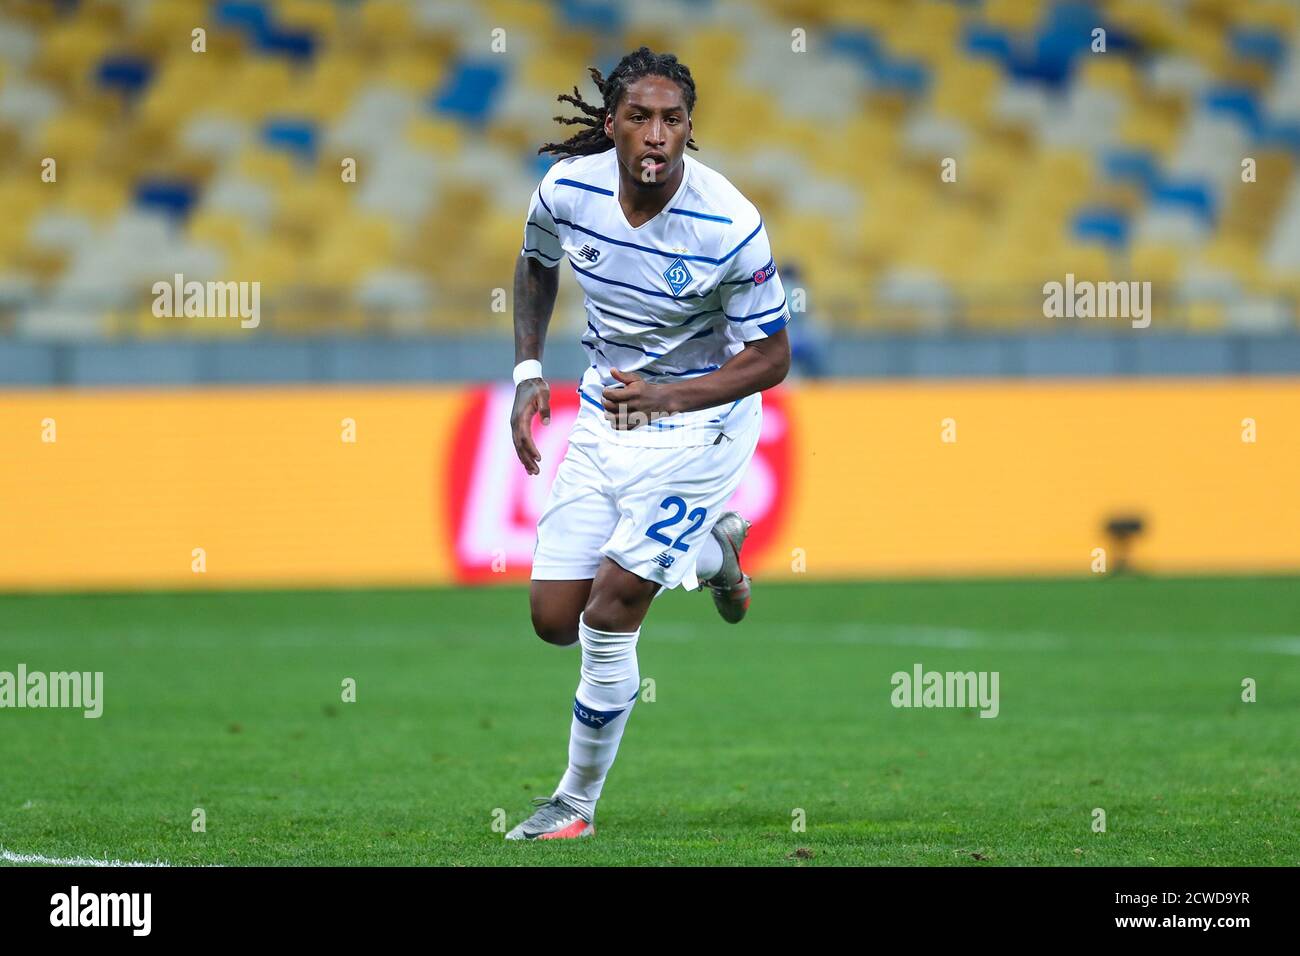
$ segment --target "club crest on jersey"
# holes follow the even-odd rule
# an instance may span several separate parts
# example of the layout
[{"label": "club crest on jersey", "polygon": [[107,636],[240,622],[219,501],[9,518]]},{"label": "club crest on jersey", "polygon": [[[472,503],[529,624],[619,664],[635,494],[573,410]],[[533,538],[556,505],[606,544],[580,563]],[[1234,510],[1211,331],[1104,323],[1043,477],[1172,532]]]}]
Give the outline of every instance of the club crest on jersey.
[{"label": "club crest on jersey", "polygon": [[682,259],[678,258],[662,274],[675,297],[692,281],[693,277]]},{"label": "club crest on jersey", "polygon": [[753,273],[752,277],[755,284],[762,284],[775,273],[775,264],[774,261],[764,269],[758,270]]},{"label": "club crest on jersey", "polygon": [[600,254],[600,250],[594,248],[586,243],[578,253],[578,255],[590,262],[595,262],[598,258]]}]

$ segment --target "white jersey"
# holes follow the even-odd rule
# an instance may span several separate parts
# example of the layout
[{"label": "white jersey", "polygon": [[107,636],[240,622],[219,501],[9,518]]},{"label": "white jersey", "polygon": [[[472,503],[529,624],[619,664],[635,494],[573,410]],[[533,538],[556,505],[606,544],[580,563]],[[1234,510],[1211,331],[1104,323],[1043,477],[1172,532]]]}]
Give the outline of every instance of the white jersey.
[{"label": "white jersey", "polygon": [[619,203],[619,167],[615,149],[555,162],[532,195],[521,253],[554,267],[567,258],[585,294],[586,325],[582,339],[591,363],[581,382],[579,424],[621,444],[656,446],[712,443],[732,414],[747,418],[762,401],[757,393],[733,403],[665,417],[631,430],[617,430],[605,420],[601,400],[602,388],[620,385],[609,372],[612,367],[660,383],[712,373],[749,342],[775,334],[789,322],[790,312],[759,212],[723,175],[685,154],[683,181],[656,217],[634,229],[628,222]]}]

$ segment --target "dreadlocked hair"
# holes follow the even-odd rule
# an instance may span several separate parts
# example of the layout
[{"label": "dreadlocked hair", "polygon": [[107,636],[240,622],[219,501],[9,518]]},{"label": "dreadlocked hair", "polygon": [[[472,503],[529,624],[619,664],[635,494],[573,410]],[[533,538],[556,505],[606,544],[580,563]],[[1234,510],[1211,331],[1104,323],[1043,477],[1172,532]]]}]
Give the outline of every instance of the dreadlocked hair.
[{"label": "dreadlocked hair", "polygon": [[[603,77],[598,69],[592,67],[588,69],[602,97],[603,106],[595,106],[586,102],[575,85],[572,95],[560,93],[556,100],[571,103],[586,115],[569,117],[555,116],[557,122],[568,125],[580,124],[587,127],[563,142],[543,144],[537,153],[550,153],[560,157],[590,155],[607,151],[615,144],[604,132],[605,118],[615,110],[622,96],[633,82],[648,75],[662,76],[675,82],[681,88],[688,114],[693,112],[696,100],[695,84],[688,67],[678,61],[672,53],[656,54],[644,45],[625,56],[607,77]],[[687,140],[687,148],[698,150],[692,138]]]}]

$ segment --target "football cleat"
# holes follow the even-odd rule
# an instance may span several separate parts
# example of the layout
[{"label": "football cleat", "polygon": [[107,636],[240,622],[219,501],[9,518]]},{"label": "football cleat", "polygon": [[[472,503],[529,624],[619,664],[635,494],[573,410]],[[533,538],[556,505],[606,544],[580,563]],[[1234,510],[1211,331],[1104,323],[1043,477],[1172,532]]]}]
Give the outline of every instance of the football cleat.
[{"label": "football cleat", "polygon": [[699,583],[710,590],[716,607],[721,617],[729,623],[737,623],[744,618],[749,607],[751,592],[751,578],[742,571],[740,564],[740,552],[750,527],[750,522],[734,511],[728,511],[721,516],[710,531],[720,545],[723,557],[721,569],[712,577]]},{"label": "football cleat", "polygon": [[580,813],[557,797],[535,797],[532,802],[539,808],[530,817],[505,834],[505,840],[559,839],[570,839],[594,836],[594,825],[582,817]]}]

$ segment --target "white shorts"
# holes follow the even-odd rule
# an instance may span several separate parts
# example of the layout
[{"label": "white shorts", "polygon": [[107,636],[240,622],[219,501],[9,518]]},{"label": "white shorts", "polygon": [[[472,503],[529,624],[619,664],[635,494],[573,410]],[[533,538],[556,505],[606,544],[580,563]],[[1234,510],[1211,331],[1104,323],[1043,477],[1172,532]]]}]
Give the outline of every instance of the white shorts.
[{"label": "white shorts", "polygon": [[538,525],[531,575],[533,580],[580,580],[593,578],[603,555],[630,572],[671,589],[681,584],[691,591],[699,586],[694,570],[700,547],[738,486],[757,446],[762,423],[761,399],[742,420],[727,420],[725,433],[717,443],[664,448],[620,445],[601,438],[596,432],[576,422]]}]

